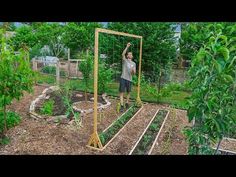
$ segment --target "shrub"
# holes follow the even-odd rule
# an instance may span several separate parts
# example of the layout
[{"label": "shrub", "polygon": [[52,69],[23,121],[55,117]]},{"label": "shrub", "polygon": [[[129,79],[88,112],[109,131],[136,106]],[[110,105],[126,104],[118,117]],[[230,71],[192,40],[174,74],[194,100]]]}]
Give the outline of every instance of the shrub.
[{"label": "shrub", "polygon": [[[6,121],[7,127],[8,129],[13,127],[19,124],[21,119],[19,115],[18,114],[14,112],[8,111],[6,114]],[[4,129],[4,119],[3,112],[0,112],[0,133],[2,133]]]},{"label": "shrub", "polygon": [[79,70],[82,72],[83,76],[83,81],[85,85],[85,99],[87,102],[87,92],[89,88],[89,83],[91,79],[92,76],[93,64],[92,56],[90,55],[89,55],[86,60],[86,61],[81,62],[80,66],[79,64]]},{"label": "shrub", "polygon": [[42,68],[42,72],[44,73],[51,74],[56,74],[56,67],[54,66],[46,66]]},{"label": "shrub", "polygon": [[108,83],[110,83],[112,80],[113,73],[112,69],[108,68],[105,67],[104,64],[100,64],[99,66],[98,77],[98,92],[101,94],[106,92],[107,91],[107,87]]},{"label": "shrub", "polygon": [[28,48],[24,45],[23,48],[18,50],[17,53],[14,51],[13,47],[10,42],[8,38],[4,35],[5,31],[0,30],[0,108],[3,112],[4,122],[4,131],[2,132],[3,136],[7,130],[7,115],[6,106],[11,104],[14,99],[15,99],[19,100],[23,95],[24,91],[28,92],[32,92],[33,91],[33,87],[35,80],[35,74],[32,70],[31,66],[30,65]]},{"label": "shrub", "polygon": [[[56,67],[54,66],[46,66],[42,68],[42,72],[44,73],[56,75]],[[60,71],[60,76],[66,76],[66,75],[65,71],[61,70]]]},{"label": "shrub", "polygon": [[54,102],[55,103],[53,100],[49,100],[45,102],[44,103],[41,109],[40,108],[41,114],[46,115],[47,115],[51,116],[53,113]]}]

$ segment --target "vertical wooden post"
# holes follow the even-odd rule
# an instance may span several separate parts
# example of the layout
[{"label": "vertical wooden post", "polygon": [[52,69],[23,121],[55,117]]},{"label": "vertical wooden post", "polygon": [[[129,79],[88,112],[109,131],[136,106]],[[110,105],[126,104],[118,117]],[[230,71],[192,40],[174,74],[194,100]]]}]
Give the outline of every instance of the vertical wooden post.
[{"label": "vertical wooden post", "polygon": [[68,79],[70,76],[70,49],[68,49],[68,65],[67,63],[68,67]]},{"label": "vertical wooden post", "polygon": [[76,78],[78,74],[78,61],[76,61]]},{"label": "vertical wooden post", "polygon": [[33,60],[33,70],[36,71],[37,71],[37,62],[34,58]]},{"label": "vertical wooden post", "polygon": [[139,60],[139,72],[138,81],[137,96],[136,103],[139,107],[140,105],[141,107],[142,103],[140,96],[140,89],[141,75],[141,68],[142,54],[142,39],[144,38],[141,38],[140,41],[140,45]]},{"label": "vertical wooden post", "polygon": [[88,144],[88,146],[90,146],[101,149],[103,148],[103,146],[98,135],[97,130],[97,111],[98,113],[97,106],[97,94],[98,76],[98,50],[99,42],[98,44],[99,38],[99,32],[104,33],[117,35],[126,36],[137,38],[141,39],[140,44],[139,66],[138,88],[138,90],[136,104],[139,106],[143,105],[142,104],[140,97],[140,91],[141,73],[141,69],[142,51],[142,36],[139,36],[131,34],[120,32],[105,29],[97,28],[95,30],[95,38],[94,57],[94,122],[93,133],[90,138]]},{"label": "vertical wooden post", "polygon": [[97,148],[101,148],[103,147],[97,132],[97,97],[98,95],[97,91],[98,87],[97,89],[98,82],[97,84],[98,80],[98,49],[99,33],[97,29],[95,31],[95,41],[94,64],[94,116],[94,128],[93,133],[90,138],[88,145]]},{"label": "vertical wooden post", "polygon": [[59,87],[60,81],[60,72],[59,65],[60,65],[59,61],[57,61],[56,66],[56,83]]}]

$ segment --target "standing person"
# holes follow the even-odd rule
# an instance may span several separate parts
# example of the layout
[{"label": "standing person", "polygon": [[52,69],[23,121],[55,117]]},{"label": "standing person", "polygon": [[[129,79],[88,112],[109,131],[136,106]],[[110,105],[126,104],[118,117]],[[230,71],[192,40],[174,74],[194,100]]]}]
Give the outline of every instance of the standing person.
[{"label": "standing person", "polygon": [[125,108],[128,108],[129,106],[129,101],[131,89],[132,83],[132,75],[136,74],[136,63],[132,61],[133,57],[133,56],[132,52],[127,52],[128,49],[131,45],[131,43],[128,43],[122,54],[122,74],[120,80],[119,93],[120,91],[120,104],[121,106],[120,111],[123,112],[124,110],[124,93],[127,92],[127,99],[125,104]]}]

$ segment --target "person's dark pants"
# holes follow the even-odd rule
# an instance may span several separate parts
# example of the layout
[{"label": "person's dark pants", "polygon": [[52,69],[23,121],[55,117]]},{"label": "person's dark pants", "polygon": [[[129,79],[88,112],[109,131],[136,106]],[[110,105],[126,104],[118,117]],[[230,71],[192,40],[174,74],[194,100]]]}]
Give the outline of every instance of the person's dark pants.
[{"label": "person's dark pants", "polygon": [[121,93],[127,92],[127,93],[131,92],[131,90],[132,82],[122,78],[120,78],[120,82],[119,91]]}]

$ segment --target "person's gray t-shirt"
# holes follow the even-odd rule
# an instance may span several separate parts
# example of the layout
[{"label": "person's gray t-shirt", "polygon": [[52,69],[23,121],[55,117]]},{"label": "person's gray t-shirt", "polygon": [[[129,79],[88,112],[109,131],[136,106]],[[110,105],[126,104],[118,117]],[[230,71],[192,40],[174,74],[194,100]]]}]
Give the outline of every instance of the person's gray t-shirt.
[{"label": "person's gray t-shirt", "polygon": [[135,71],[136,73],[136,62],[135,64],[132,60],[128,59],[123,59],[122,62],[122,73],[121,78],[125,79],[129,81],[132,81],[132,76],[131,71],[132,67]]}]

